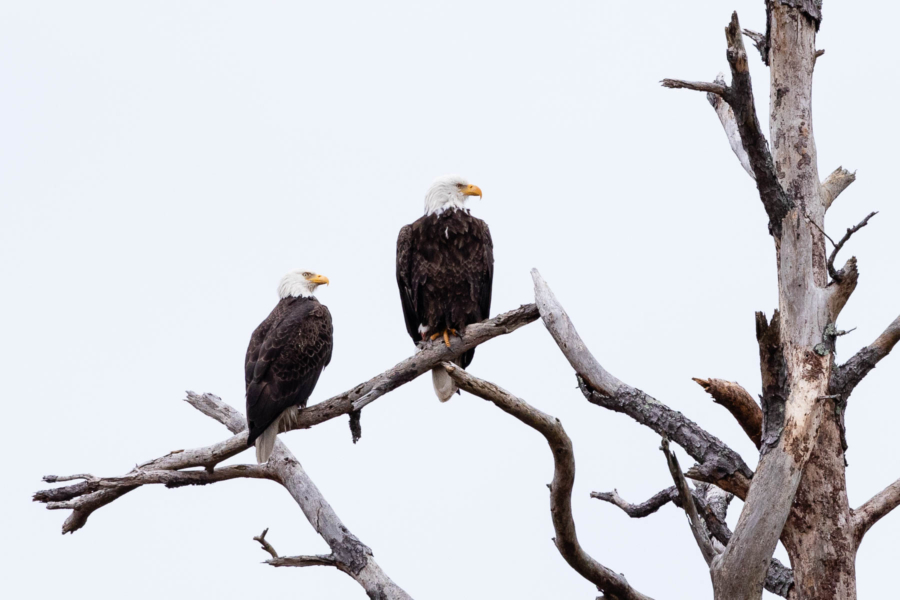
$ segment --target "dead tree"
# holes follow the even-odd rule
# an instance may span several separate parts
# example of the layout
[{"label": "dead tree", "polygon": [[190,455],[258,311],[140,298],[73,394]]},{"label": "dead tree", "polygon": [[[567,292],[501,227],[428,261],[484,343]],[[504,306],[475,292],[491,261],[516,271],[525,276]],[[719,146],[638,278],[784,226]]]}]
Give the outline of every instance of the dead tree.
[{"label": "dead tree", "polygon": [[[591,494],[640,519],[671,502],[683,509],[710,574],[716,600],[759,600],[764,588],[783,597],[801,600],[855,599],[855,554],[867,530],[900,503],[900,479],[860,507],[851,510],[846,492],[844,414],[853,389],[900,340],[900,316],[874,341],[841,366],[834,363],[839,317],[859,278],[855,257],[835,269],[838,251],[873,217],[872,213],[835,243],[825,233],[825,212],[856,176],[841,168],[820,182],[812,124],[811,98],[813,70],[821,52],[814,45],[822,14],[820,0],[768,0],[766,33],[741,30],[736,13],[725,29],[731,84],[721,76],[711,83],[664,79],[663,86],[706,92],[739,161],[756,183],[775,247],[780,306],[770,319],[756,313],[762,390],[759,404],[738,384],[716,379],[695,379],[717,402],[727,408],[761,452],[755,473],[733,449],[686,417],[605,370],[586,347],[560,304],[538,272],[533,270],[536,302],[470,327],[447,348],[442,342],[426,344],[411,358],[340,395],[303,410],[295,428],[306,428],[348,414],[354,441],[360,438],[362,409],[394,389],[442,364],[460,389],[488,401],[546,438],[554,459],[554,476],[549,488],[551,519],[560,556],[579,574],[596,585],[606,598],[621,600],[647,599],[619,573],[597,562],[580,546],[571,507],[575,468],[573,445],[559,420],[536,409],[509,392],[448,362],[459,353],[541,318],[575,372],[580,390],[589,403],[626,415],[660,435],[662,449],[674,484],[641,504],[629,504],[614,491]],[[235,478],[268,479],[284,486],[332,551],[326,556],[280,556],[262,534],[255,538],[272,557],[267,563],[274,566],[332,566],[353,577],[373,599],[405,599],[410,597],[381,570],[368,547],[350,533],[282,442],[266,465],[216,466],[246,449],[245,417],[215,396],[188,393],[188,403],[225,425],[234,435],[213,446],[180,451],[143,463],[122,477],[46,476],[46,482],[77,482],[34,494],[50,509],[72,510],[62,527],[65,534],[81,529],[93,512],[143,485],[204,485]],[[752,39],[770,72],[770,150],[755,109],[743,35]],[[745,502],[733,533],[724,521],[734,495]],[[684,472],[669,445],[679,445],[696,463]],[[790,556],[791,569],[771,557],[780,538]]]}]

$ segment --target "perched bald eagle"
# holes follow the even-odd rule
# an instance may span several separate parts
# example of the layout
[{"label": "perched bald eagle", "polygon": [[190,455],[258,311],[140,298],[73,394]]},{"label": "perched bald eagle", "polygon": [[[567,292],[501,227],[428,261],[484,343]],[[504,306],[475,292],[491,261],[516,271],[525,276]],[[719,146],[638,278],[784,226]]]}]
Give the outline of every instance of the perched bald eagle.
[{"label": "perched bald eagle", "polygon": [[[407,330],[414,342],[441,337],[449,348],[449,334],[458,335],[469,324],[489,318],[493,272],[493,250],[491,237],[487,223],[471,215],[465,204],[470,196],[482,196],[482,191],[459,176],[447,175],[435,180],[425,196],[425,216],[402,228],[398,237],[396,274]],[[438,368],[432,371],[435,393],[442,402],[447,401],[457,389],[444,369]],[[453,361],[465,368],[471,363],[474,353],[472,348]]]},{"label": "perched bald eagle", "polygon": [[304,270],[295,270],[284,276],[279,285],[280,301],[265,320],[253,332],[246,354],[245,365],[246,403],[249,428],[248,447],[255,444],[258,463],[265,463],[272,453],[279,428],[291,427],[300,408],[305,407],[320,375],[331,359],[333,344],[333,329],[330,311],[313,296],[318,285],[330,283],[327,277]]}]

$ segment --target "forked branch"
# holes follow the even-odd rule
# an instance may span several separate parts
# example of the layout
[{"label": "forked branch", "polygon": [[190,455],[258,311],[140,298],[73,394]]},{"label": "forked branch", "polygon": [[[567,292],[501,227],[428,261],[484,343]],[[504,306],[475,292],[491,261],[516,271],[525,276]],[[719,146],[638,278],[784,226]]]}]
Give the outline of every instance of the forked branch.
[{"label": "forked branch", "polygon": [[869,220],[877,214],[877,212],[873,212],[868,215],[857,225],[847,229],[845,234],[836,244],[831,254],[828,259],[827,264],[828,272],[833,279],[838,282],[842,281],[843,274],[836,271],[834,267],[834,262],[838,253],[844,245],[852,236],[855,233],[868,224]]},{"label": "forked branch", "polygon": [[622,600],[648,600],[648,597],[635,590],[622,576],[597,562],[582,548],[577,538],[571,503],[575,471],[574,453],[571,441],[559,420],[538,410],[519,398],[491,383],[473,376],[450,362],[443,365],[459,388],[490,402],[544,436],[552,452],[554,463],[554,475],[550,487],[551,517],[556,534],[555,543],[561,555],[572,568],[610,597]]},{"label": "forked branch", "polygon": [[639,423],[682,446],[698,463],[686,473],[692,479],[713,483],[741,498],[745,497],[753,473],[740,456],[721,441],[681,414],[643,392],[621,381],[604,369],[587,348],[565,311],[537,270],[533,268],[532,272],[535,288],[535,297],[544,324],[577,374],[580,388],[589,402],[628,415]]}]

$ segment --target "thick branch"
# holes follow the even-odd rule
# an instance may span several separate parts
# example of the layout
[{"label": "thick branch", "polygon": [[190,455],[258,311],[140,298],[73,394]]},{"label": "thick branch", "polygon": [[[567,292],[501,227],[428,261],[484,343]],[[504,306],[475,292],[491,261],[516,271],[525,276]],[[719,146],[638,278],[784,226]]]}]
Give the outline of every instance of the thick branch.
[{"label": "thick branch", "polygon": [[845,363],[833,371],[828,394],[835,395],[840,395],[843,401],[847,400],[855,388],[870,371],[875,367],[878,362],[888,355],[900,339],[900,316],[898,316],[878,338],[871,344],[863,348]]},{"label": "thick branch", "polygon": [[830,174],[822,184],[821,198],[826,211],[842,192],[857,179],[855,172],[851,173],[842,167],[838,167],[835,171]]},{"label": "thick branch", "polygon": [[697,511],[692,494],[675,455],[670,451],[668,438],[662,437],[661,449],[665,455],[669,469],[682,503],[682,507],[688,518],[692,533],[707,565],[711,565],[713,559],[717,554]]},{"label": "thick branch", "polygon": [[706,392],[710,394],[715,402],[722,405],[733,415],[747,435],[753,441],[758,449],[761,445],[762,411],[760,407],[746,390],[737,383],[718,379],[704,379],[693,378]]},{"label": "thick branch", "polygon": [[900,505],[900,478],[882,491],[877,494],[853,512],[853,521],[854,535],[858,546],[869,529],[882,518]]},{"label": "thick branch", "polygon": [[647,600],[648,597],[638,592],[620,575],[600,564],[584,551],[577,538],[571,503],[571,496],[574,483],[575,465],[572,443],[558,419],[540,411],[495,385],[477,378],[450,362],[443,365],[459,388],[490,402],[543,435],[551,449],[554,461],[554,476],[550,486],[551,500],[551,516],[556,534],[555,543],[561,555],[574,570],[593,583],[604,593],[619,600]]},{"label": "thick branch", "polygon": [[582,392],[590,402],[614,411],[626,414],[641,424],[681,445],[699,463],[688,471],[688,477],[716,484],[742,498],[746,495],[752,472],[739,455],[695,423],[647,394],[620,381],[602,367],[588,350],[565,311],[537,270],[533,268],[532,275],[535,286],[535,297],[543,322],[577,374]]},{"label": "thick branch", "polygon": [[732,75],[731,85],[723,96],[733,110],[743,144],[752,166],[760,197],[768,215],[770,232],[778,239],[781,234],[781,222],[794,204],[779,182],[774,163],[756,113],[748,62],[738,17],[736,11],[726,29],[726,37],[728,45],[727,56]]}]

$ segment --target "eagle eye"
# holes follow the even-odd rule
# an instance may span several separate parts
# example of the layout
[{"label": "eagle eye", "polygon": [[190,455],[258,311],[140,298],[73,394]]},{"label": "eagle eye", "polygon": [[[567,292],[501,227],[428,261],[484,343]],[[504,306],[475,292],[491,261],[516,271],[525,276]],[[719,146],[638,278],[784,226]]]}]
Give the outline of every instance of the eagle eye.
[{"label": "eagle eye", "polygon": [[308,278],[312,276],[312,273],[308,272],[301,273],[304,278]]}]

